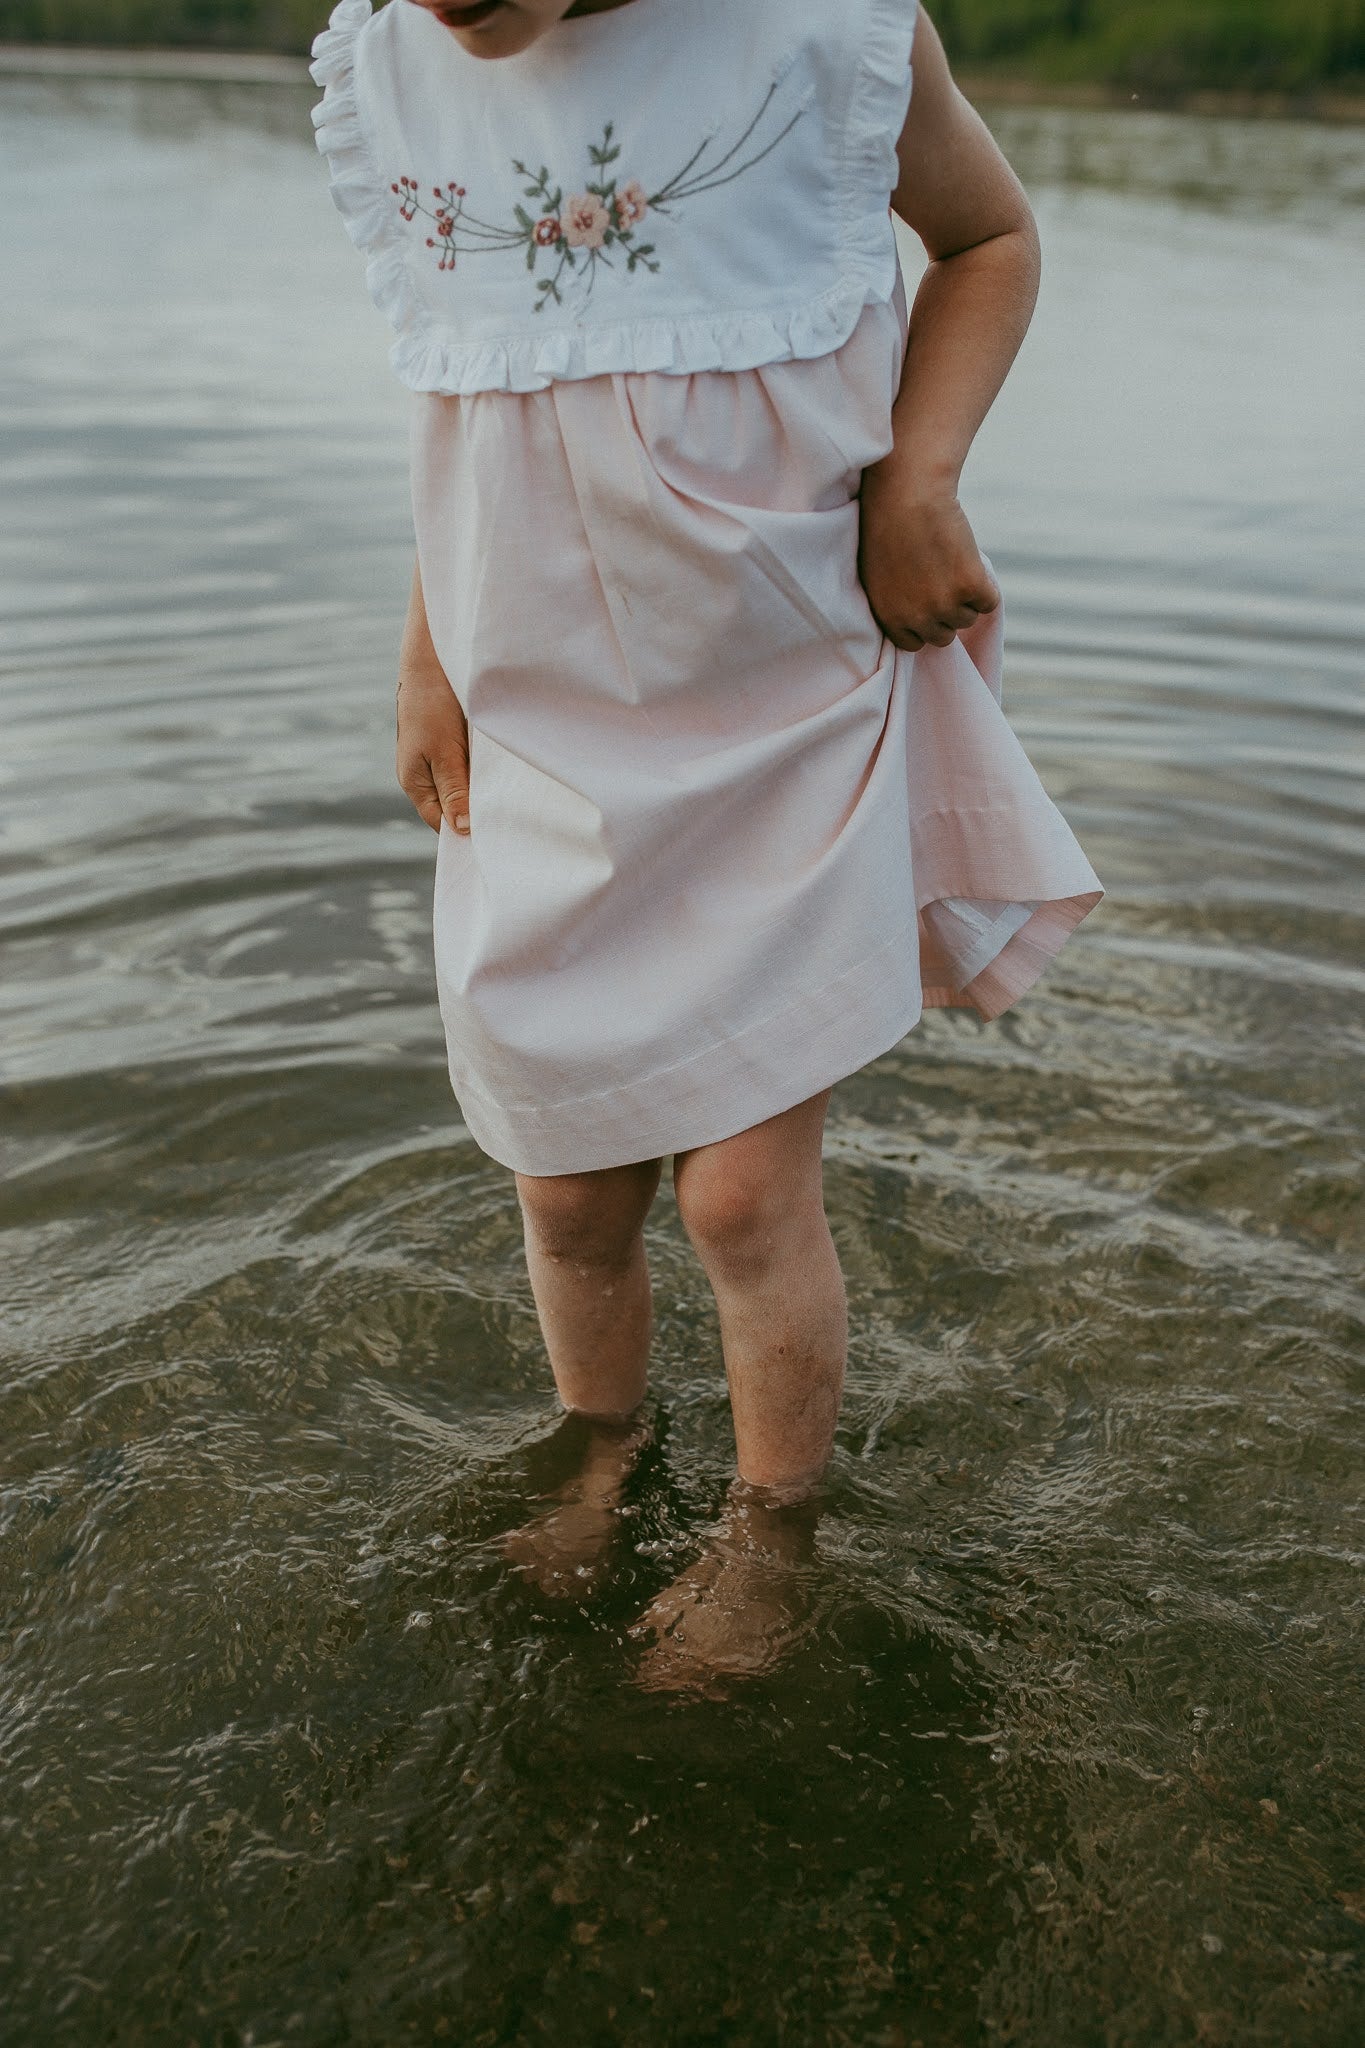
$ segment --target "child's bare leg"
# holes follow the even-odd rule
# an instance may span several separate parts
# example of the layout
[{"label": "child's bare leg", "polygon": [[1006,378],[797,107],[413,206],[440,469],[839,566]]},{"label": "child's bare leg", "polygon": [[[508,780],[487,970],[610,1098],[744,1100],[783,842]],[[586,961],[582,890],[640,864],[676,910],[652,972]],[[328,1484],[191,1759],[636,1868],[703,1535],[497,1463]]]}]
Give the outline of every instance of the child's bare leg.
[{"label": "child's bare leg", "polygon": [[843,1279],[824,1211],[821,1148],[829,1091],[729,1139],[678,1155],[673,1170],[681,1217],[716,1294],[732,1407],[740,1478],[788,1497],[809,1488],[828,1462],[843,1388],[847,1337],[847,1314]]},{"label": "child's bare leg", "polygon": [[556,1385],[564,1407],[587,1421],[577,1469],[527,1525],[510,1533],[502,1546],[510,1562],[547,1593],[574,1596],[591,1590],[609,1556],[622,1489],[646,1433],[628,1420],[644,1397],[652,1316],[642,1228],[660,1179],[660,1161],[594,1173],[551,1177],[517,1176],[529,1272]]},{"label": "child's bare leg", "polygon": [[828,1092],[739,1135],[675,1158],[675,1185],[680,1213],[716,1294],[731,1400],[740,1478],[721,1523],[702,1555],[651,1603],[632,1632],[647,1644],[636,1676],[646,1687],[711,1687],[725,1677],[757,1676],[784,1657],[803,1630],[800,1567],[813,1535],[808,1497],[830,1454],[844,1378],[847,1320],[843,1281],[824,1212],[820,1159]]},{"label": "child's bare leg", "polygon": [[542,1330],[560,1398],[568,1409],[594,1418],[625,1418],[644,1398],[652,1316],[650,1287],[642,1234],[643,1224],[659,1184],[659,1160],[592,1173],[547,1177],[516,1176],[524,1220],[528,1266]]},{"label": "child's bare leg", "polygon": [[592,1593],[610,1562],[625,1485],[650,1432],[642,1415],[623,1422],[576,1416],[566,1418],[566,1427],[581,1434],[577,1444],[574,1470],[557,1488],[538,1497],[546,1503],[530,1520],[504,1537],[502,1548],[507,1560],[548,1595],[578,1597]]}]

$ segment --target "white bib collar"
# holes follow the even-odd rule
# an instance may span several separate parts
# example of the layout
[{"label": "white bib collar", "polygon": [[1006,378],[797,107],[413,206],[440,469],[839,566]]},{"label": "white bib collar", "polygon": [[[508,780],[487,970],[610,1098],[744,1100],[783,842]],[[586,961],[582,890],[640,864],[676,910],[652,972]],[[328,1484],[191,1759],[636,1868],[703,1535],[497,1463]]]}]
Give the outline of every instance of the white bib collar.
[{"label": "white bib collar", "polygon": [[899,274],[888,202],[896,177],[895,145],[908,105],[916,0],[652,0],[559,24],[524,54],[496,61],[473,58],[429,12],[397,0],[373,14],[369,0],[342,0],[314,47],[313,77],[325,90],[313,119],[332,171],[331,191],[353,241],[368,254],[370,292],[397,332],[391,361],[409,389],[442,393],[540,389],[552,381],[621,371],[738,369],[830,352],[848,338],[867,303],[890,300]]}]

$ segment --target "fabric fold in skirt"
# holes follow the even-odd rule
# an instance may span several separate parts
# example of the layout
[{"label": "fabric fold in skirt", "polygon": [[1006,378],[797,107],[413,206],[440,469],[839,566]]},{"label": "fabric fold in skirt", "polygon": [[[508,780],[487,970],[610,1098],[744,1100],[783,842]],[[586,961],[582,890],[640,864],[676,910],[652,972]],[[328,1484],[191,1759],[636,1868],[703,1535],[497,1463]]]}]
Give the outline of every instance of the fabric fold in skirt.
[{"label": "fabric fold in skirt", "polygon": [[1004,606],[943,649],[930,647],[899,659],[910,666],[904,696],[912,874],[918,911],[922,994],[925,1007],[970,1006],[988,1019],[1002,1014],[1029,988],[1077,924],[1102,899],[1103,890],[1065,821],[1047,796],[1002,709]]},{"label": "fabric fold in skirt", "polygon": [[471,836],[440,833],[435,900],[436,966],[453,1083],[472,1136],[498,1161],[530,1175],[582,1172],[713,1143],[792,1106],[891,1048],[930,1006],[962,1005],[992,1018],[1016,1002],[1103,893],[1089,861],[1041,784],[1001,707],[1002,611],[943,649],[903,653],[881,635],[857,577],[859,479],[885,451],[904,337],[903,307],[870,307],[845,347],[822,359],[695,376],[635,373],[560,383],[542,392],[417,399],[413,427],[414,508],[424,590],[435,646],[471,726]]}]

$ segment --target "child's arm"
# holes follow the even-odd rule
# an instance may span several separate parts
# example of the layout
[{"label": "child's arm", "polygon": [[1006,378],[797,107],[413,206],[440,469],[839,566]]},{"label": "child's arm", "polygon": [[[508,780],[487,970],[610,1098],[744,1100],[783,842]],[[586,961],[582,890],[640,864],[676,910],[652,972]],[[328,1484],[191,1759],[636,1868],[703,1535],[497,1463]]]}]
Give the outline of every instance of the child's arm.
[{"label": "child's arm", "polygon": [[438,658],[429,629],[418,567],[415,563],[409,607],[401,645],[397,701],[397,774],[400,785],[425,823],[438,833],[442,816],[462,837],[469,832],[469,778],[468,735],[465,717]]},{"label": "child's arm", "polygon": [[931,261],[916,295],[899,393],[893,409],[894,448],[863,476],[860,571],[874,614],[888,636],[900,647],[942,646],[1000,600],[957,499],[958,478],[968,450],[1023,340],[1036,300],[1040,261],[1036,228],[1023,190],[978,115],[956,89],[934,26],[921,9],[914,40],[914,82],[910,111],[898,147],[900,177],[892,205],[922,239]]}]

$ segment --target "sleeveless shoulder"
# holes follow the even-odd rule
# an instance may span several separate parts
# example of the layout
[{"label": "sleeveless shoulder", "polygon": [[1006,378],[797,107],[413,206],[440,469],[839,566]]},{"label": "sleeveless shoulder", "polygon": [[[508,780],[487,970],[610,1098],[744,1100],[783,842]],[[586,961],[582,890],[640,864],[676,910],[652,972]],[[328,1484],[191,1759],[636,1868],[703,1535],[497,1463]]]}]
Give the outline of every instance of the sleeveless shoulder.
[{"label": "sleeveless shoulder", "polygon": [[369,291],[396,331],[392,365],[409,389],[439,393],[541,389],[553,381],[615,372],[738,369],[832,352],[850,336],[865,305],[891,300],[899,273],[888,201],[896,179],[896,143],[909,101],[917,0],[648,0],[561,24],[520,57],[474,59],[427,11],[396,0],[374,13],[368,0],[342,0],[313,49],[312,75],[325,94],[313,117],[347,233],[368,258]]}]

